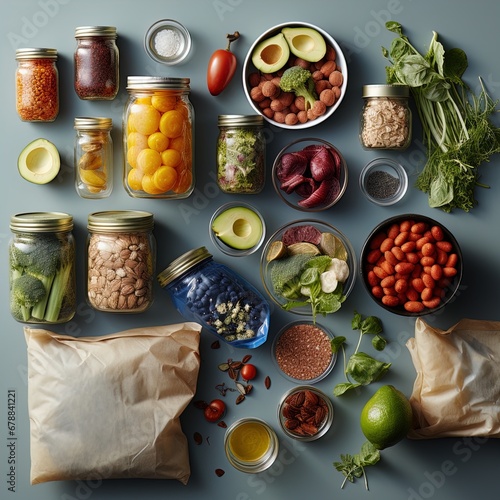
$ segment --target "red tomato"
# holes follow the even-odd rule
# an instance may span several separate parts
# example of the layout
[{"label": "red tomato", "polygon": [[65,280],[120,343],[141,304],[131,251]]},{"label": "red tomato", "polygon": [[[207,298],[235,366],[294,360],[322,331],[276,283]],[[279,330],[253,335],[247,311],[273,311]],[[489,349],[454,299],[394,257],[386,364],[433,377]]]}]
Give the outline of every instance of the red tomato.
[{"label": "red tomato", "polygon": [[232,35],[227,35],[228,41],[228,45],[226,49],[220,49],[215,51],[209,60],[207,72],[207,83],[209,91],[213,96],[220,94],[227,86],[233,77],[237,67],[237,60],[235,55],[230,50],[230,44],[239,37],[239,33],[237,31]]},{"label": "red tomato", "polygon": [[255,366],[252,364],[247,363],[243,365],[240,371],[240,373],[243,379],[247,381],[254,379],[257,374],[257,370]]},{"label": "red tomato", "polygon": [[221,419],[224,415],[226,410],[226,405],[223,400],[218,399],[214,399],[208,404],[204,410],[204,415],[207,421],[212,422],[216,422]]}]

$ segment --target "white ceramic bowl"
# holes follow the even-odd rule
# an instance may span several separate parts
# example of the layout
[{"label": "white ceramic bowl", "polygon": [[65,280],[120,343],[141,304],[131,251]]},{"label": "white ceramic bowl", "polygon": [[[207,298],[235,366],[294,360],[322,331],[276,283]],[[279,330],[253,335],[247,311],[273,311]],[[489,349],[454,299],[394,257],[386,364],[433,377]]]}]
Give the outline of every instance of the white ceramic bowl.
[{"label": "white ceramic bowl", "polygon": [[[251,46],[244,60],[242,76],[243,82],[243,88],[246,96],[249,103],[256,113],[263,115],[265,120],[278,127],[293,130],[310,128],[323,122],[329,118],[340,105],[345,95],[348,81],[348,71],[346,59],[341,48],[335,39],[331,35],[321,28],[315,25],[305,22],[284,22],[267,30],[259,36]],[[322,115],[313,120],[310,120],[304,123],[298,123],[294,125],[289,125],[285,123],[280,123],[269,117],[264,114],[258,104],[252,100],[250,93],[251,87],[249,83],[249,75],[257,71],[252,62],[252,54],[257,45],[264,40],[269,38],[280,32],[284,27],[302,27],[316,29],[323,37],[327,45],[332,47],[335,51],[337,68],[342,72],[343,80],[340,90],[340,95],[336,100],[332,106],[328,106],[326,112]]]}]

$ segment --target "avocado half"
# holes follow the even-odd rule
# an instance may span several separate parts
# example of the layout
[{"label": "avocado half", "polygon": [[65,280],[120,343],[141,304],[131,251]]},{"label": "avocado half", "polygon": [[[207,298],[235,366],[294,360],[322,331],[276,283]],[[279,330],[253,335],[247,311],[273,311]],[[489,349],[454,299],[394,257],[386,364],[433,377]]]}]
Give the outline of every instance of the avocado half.
[{"label": "avocado half", "polygon": [[322,35],[316,29],[305,27],[287,27],[282,29],[282,32],[289,46],[291,52],[296,56],[308,62],[316,62],[320,60],[325,56],[327,48],[326,43]]},{"label": "avocado half", "polygon": [[52,181],[58,175],[60,168],[60,155],[55,145],[46,139],[38,138],[30,143],[23,149],[18,158],[18,169],[21,176],[26,180],[35,184],[46,184]]},{"label": "avocado half", "polygon": [[260,42],[255,48],[252,55],[252,61],[255,67],[264,73],[273,73],[284,67],[288,60],[290,55],[290,48],[282,32],[275,35]]}]

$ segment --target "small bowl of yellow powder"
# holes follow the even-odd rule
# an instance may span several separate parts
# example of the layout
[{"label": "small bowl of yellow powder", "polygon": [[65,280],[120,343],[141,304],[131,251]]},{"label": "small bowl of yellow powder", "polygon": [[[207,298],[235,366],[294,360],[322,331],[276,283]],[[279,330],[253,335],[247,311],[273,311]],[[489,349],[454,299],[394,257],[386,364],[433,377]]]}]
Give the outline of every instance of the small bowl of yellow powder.
[{"label": "small bowl of yellow powder", "polygon": [[191,50],[192,42],[191,36],[188,30],[180,23],[171,19],[163,19],[153,24],[147,31],[145,37],[145,49],[149,56],[157,62],[167,65],[174,65],[185,61]]}]

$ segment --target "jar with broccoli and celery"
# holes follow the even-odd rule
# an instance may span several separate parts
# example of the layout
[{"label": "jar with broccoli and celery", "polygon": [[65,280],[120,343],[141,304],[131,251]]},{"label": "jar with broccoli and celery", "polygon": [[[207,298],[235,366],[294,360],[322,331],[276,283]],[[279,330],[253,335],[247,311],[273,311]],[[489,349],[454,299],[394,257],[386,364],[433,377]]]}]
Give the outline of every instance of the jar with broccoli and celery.
[{"label": "jar with broccoli and celery", "polygon": [[76,304],[75,241],[72,233],[73,225],[73,218],[70,214],[55,212],[36,212],[12,215],[10,222],[12,236],[9,243],[9,262],[10,312],[15,320],[25,323],[53,324],[69,322],[75,314]]}]

